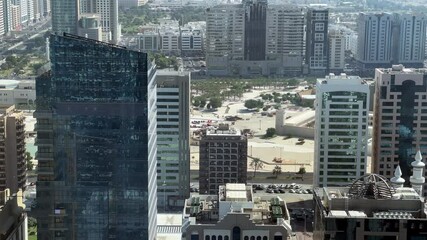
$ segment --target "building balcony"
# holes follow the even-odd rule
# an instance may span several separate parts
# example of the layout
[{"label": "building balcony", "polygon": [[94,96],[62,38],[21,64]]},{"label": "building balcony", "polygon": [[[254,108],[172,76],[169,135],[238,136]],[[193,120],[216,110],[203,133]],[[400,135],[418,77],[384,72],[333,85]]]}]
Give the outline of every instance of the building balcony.
[{"label": "building balcony", "polygon": [[52,111],[48,111],[38,110],[33,113],[33,117],[38,118],[51,118],[52,116]]},{"label": "building balcony", "polygon": [[42,124],[36,123],[34,129],[36,131],[52,131],[53,129],[53,125],[49,124]]},{"label": "building balcony", "polygon": [[35,155],[35,158],[39,160],[42,159],[46,159],[50,160],[53,159],[53,153],[47,153],[39,152],[37,151]]},{"label": "building balcony", "polygon": [[36,138],[35,143],[35,145],[39,146],[42,145],[53,145],[53,139],[44,139]]},{"label": "building balcony", "polygon": [[38,174],[53,174],[53,168],[51,167],[37,167],[37,170]]}]

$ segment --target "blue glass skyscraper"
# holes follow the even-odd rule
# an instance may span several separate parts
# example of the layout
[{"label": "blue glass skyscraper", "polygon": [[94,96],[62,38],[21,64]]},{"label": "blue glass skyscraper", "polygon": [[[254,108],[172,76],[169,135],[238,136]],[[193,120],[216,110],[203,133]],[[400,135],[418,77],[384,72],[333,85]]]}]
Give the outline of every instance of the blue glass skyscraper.
[{"label": "blue glass skyscraper", "polygon": [[39,161],[38,169],[37,200],[38,240],[53,239],[143,239],[154,240],[156,232],[156,101],[155,66],[150,64],[145,53],[127,50],[126,48],[65,34],[64,36],[52,35],[50,41],[51,70],[37,78],[36,83],[37,95],[36,124],[38,150],[36,157]]}]

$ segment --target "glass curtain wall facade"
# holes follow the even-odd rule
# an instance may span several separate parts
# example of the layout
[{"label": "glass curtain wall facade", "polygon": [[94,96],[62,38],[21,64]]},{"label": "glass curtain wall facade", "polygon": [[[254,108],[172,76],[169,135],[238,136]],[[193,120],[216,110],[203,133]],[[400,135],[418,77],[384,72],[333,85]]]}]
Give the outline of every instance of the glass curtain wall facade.
[{"label": "glass curtain wall facade", "polygon": [[147,54],[88,39],[66,34],[62,36],[54,35],[50,36],[51,70],[37,78],[36,126],[38,151],[36,155],[39,160],[39,170],[37,188],[37,199],[38,239],[155,239],[156,223],[156,97],[155,68],[147,61]]},{"label": "glass curtain wall facade", "polygon": [[329,76],[325,79],[319,79],[317,85],[316,98],[315,159],[314,185],[323,187],[326,186],[337,186],[346,185],[366,174],[367,160],[368,118],[369,96],[369,86],[362,80],[358,77]]},{"label": "glass curtain wall facade", "polygon": [[77,34],[77,26],[79,11],[79,2],[81,1],[75,0],[51,0],[52,18],[52,32],[54,33],[61,34],[65,32],[73,34]]}]

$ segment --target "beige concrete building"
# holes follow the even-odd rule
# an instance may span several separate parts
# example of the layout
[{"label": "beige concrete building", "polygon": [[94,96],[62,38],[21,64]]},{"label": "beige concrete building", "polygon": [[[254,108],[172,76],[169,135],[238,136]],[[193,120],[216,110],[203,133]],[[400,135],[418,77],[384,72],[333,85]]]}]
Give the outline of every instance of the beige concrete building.
[{"label": "beige concrete building", "polygon": [[[374,104],[373,144],[372,167],[372,171],[391,179],[394,170],[399,165],[402,171],[402,176],[406,181],[405,185],[409,185],[409,178],[412,172],[412,168],[411,164],[417,151],[420,150],[424,157],[421,161],[426,162],[427,144],[427,69],[413,69],[405,68],[401,65],[395,65],[391,68],[383,69],[376,69],[375,77],[376,85]],[[427,187],[424,183],[424,193]]]},{"label": "beige concrete building", "polygon": [[10,106],[12,107],[0,109],[0,191],[9,188],[11,193],[16,193],[21,189],[25,190],[26,178],[25,146],[25,122],[24,124],[25,116],[19,111],[15,110],[15,106]]},{"label": "beige concrete building", "polygon": [[183,211],[182,239],[189,240],[251,240],[255,239],[260,240],[283,240],[288,239],[292,231],[290,223],[290,216],[285,201],[279,197],[257,198],[253,198],[252,186],[247,186],[244,184],[227,184],[219,187],[219,195],[202,195],[187,199]]},{"label": "beige concrete building", "polygon": [[0,191],[0,240],[28,240],[27,216],[24,210],[25,208],[25,204],[23,204],[23,194],[21,190],[15,194],[11,194],[11,192],[8,188],[3,191]]}]

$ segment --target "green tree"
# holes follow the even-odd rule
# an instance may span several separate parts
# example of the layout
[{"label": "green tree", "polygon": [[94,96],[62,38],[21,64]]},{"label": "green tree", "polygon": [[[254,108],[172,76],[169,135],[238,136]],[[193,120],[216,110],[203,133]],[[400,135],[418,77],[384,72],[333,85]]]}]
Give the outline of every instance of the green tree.
[{"label": "green tree", "polygon": [[219,98],[211,98],[209,103],[211,108],[216,109],[222,106],[222,100]]},{"label": "green tree", "polygon": [[244,106],[249,109],[259,108],[263,107],[264,103],[263,102],[259,100],[250,99],[245,101]]},{"label": "green tree", "polygon": [[263,169],[264,166],[262,161],[258,158],[253,158],[250,164],[250,166],[254,169],[254,173],[253,177],[257,176],[256,175],[257,170],[259,169]]},{"label": "green tree", "polygon": [[300,174],[303,181],[304,174],[306,173],[306,171],[305,167],[300,167],[299,172],[298,170],[297,174]]},{"label": "green tree", "polygon": [[282,172],[282,170],[280,166],[276,165],[272,172],[275,177],[278,178],[278,174],[279,176]]},{"label": "green tree", "polygon": [[200,105],[200,97],[193,97],[192,105],[196,107],[199,107]]},{"label": "green tree", "polygon": [[275,128],[268,128],[266,131],[265,137],[268,138],[269,138],[273,137],[276,133],[276,132]]},{"label": "green tree", "polygon": [[29,171],[33,170],[34,164],[31,162],[32,158],[31,154],[29,152],[25,152],[25,157],[27,168],[28,172]]}]

